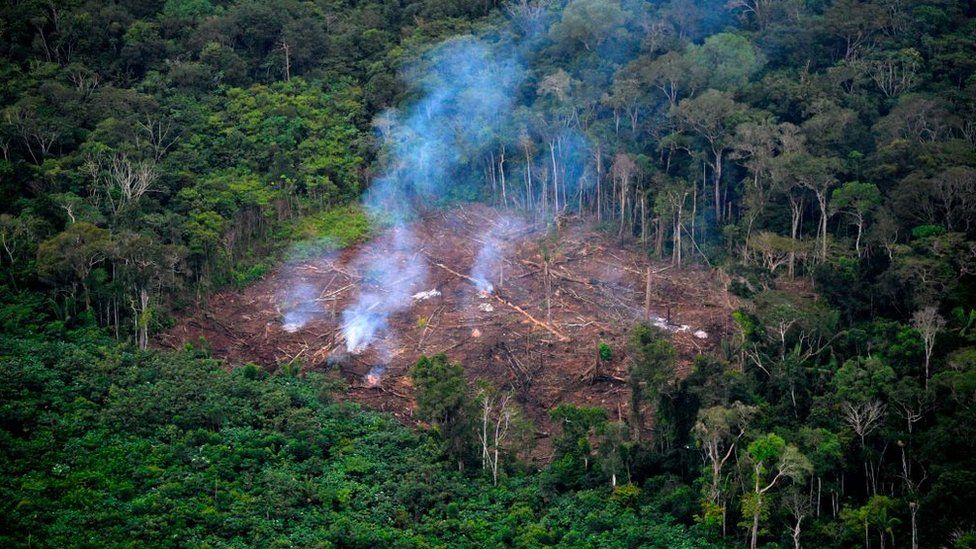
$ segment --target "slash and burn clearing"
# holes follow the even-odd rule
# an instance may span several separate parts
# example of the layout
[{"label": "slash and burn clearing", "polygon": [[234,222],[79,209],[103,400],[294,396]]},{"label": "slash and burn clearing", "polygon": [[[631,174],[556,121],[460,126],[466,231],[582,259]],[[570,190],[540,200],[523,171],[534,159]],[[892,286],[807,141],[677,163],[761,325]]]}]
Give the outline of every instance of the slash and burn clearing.
[{"label": "slash and burn clearing", "polygon": [[[303,371],[337,370],[348,382],[347,398],[396,415],[405,424],[415,424],[410,370],[420,356],[445,353],[451,361],[461,362],[471,383],[481,378],[513,393],[543,436],[552,430],[546,411],[561,403],[604,407],[612,418],[627,418],[629,394],[627,344],[630,328],[643,320],[667,330],[679,356],[676,377],[684,377],[697,353],[713,350],[731,328],[731,311],[736,306],[718,272],[695,267],[676,268],[665,262],[649,260],[639,246],[623,244],[577,218],[560,219],[558,231],[483,205],[471,204],[425,214],[411,228],[420,250],[409,255],[391,254],[382,241],[396,236],[382,233],[371,240],[335,252],[285,263],[265,278],[244,289],[222,291],[159,337],[159,344],[176,348],[205,338],[214,356],[233,365],[252,362],[272,370],[284,364],[300,364]],[[383,253],[401,277],[376,276],[366,267],[384,261]],[[387,316],[372,313],[384,308],[384,299],[405,301]],[[372,299],[353,316],[343,312],[364,302],[365,294]],[[610,360],[600,360],[601,342],[610,348]]]}]

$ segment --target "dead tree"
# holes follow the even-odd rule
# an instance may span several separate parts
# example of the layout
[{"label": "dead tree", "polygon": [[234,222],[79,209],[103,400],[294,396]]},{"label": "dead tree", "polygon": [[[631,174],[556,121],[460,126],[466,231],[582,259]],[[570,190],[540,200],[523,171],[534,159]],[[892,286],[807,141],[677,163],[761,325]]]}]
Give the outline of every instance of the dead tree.
[{"label": "dead tree", "polygon": [[109,207],[113,217],[117,217],[129,204],[136,203],[145,193],[149,191],[159,176],[156,165],[154,161],[139,161],[133,160],[123,153],[117,153],[107,160],[102,157],[90,156],[84,164],[84,170],[92,179],[94,189],[102,195]]},{"label": "dead tree", "polygon": [[620,209],[619,216],[620,221],[618,233],[618,238],[623,238],[627,219],[626,212],[629,203],[631,180],[637,171],[637,164],[625,153],[618,153],[614,158],[611,168],[611,175],[614,182],[614,187],[619,199],[619,205]]},{"label": "dead tree", "polygon": [[178,136],[173,136],[173,125],[170,120],[160,117],[155,118],[151,115],[146,115],[145,120],[137,123],[144,136],[149,149],[155,162],[159,162],[166,153],[178,140]]},{"label": "dead tree", "polygon": [[790,534],[794,544],[794,549],[800,549],[800,539],[802,523],[805,518],[811,514],[812,508],[810,497],[797,489],[791,489],[783,499],[783,505],[789,512],[793,519],[793,523],[790,527]]},{"label": "dead tree", "polygon": [[864,402],[856,403],[844,402],[844,420],[859,437],[864,455],[865,481],[867,485],[867,491],[872,494],[877,494],[876,485],[871,481],[877,478],[869,462],[866,443],[866,437],[881,427],[886,411],[886,406],[877,399]]},{"label": "dead tree", "polygon": [[912,327],[916,329],[922,337],[924,345],[925,357],[925,386],[927,389],[930,376],[930,364],[937,336],[942,330],[946,323],[945,319],[937,312],[936,308],[932,306],[928,306],[914,313],[911,322]]},{"label": "dead tree", "polygon": [[479,390],[478,399],[481,410],[481,424],[479,428],[478,435],[482,448],[482,469],[491,472],[493,484],[497,485],[499,465],[502,447],[509,434],[515,414],[515,408],[511,400],[512,394],[509,392],[501,393],[492,386],[486,384]]}]

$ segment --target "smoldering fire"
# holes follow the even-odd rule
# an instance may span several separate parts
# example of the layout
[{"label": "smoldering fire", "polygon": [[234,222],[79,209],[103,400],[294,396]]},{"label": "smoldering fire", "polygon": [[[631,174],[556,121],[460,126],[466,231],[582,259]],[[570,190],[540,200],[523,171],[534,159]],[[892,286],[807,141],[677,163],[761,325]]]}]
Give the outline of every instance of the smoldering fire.
[{"label": "smoldering fire", "polygon": [[522,71],[511,52],[494,51],[479,39],[468,37],[448,41],[433,50],[417,65],[405,72],[404,77],[422,92],[418,101],[406,112],[388,111],[377,119],[386,167],[382,175],[374,181],[362,200],[367,212],[377,226],[393,224],[393,238],[375,240],[364,246],[359,259],[367,271],[375,274],[376,288],[364,291],[343,313],[343,332],[348,352],[362,352],[387,329],[389,316],[412,305],[412,295],[423,288],[426,276],[426,263],[418,259],[421,248],[414,235],[415,203],[433,203],[445,196],[448,188],[466,165],[463,152],[485,146],[497,125],[504,123],[511,106]]},{"label": "smoldering fire", "polygon": [[379,385],[385,372],[387,367],[384,365],[373,365],[365,376],[365,382],[367,386],[373,387]]}]

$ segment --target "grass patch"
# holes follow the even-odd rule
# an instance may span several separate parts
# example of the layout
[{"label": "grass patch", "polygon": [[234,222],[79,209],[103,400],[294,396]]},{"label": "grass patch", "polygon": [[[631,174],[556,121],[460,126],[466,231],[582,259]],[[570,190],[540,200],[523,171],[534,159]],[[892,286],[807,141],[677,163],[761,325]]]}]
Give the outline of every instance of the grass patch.
[{"label": "grass patch", "polygon": [[290,259],[302,259],[315,255],[335,251],[362,241],[369,237],[371,230],[369,220],[359,204],[351,204],[307,216],[295,222],[290,228],[288,236],[294,243],[288,257]]},{"label": "grass patch", "polygon": [[233,285],[238,288],[242,288],[260,279],[273,269],[270,262],[260,262],[241,269],[237,269],[233,271],[232,276]]}]

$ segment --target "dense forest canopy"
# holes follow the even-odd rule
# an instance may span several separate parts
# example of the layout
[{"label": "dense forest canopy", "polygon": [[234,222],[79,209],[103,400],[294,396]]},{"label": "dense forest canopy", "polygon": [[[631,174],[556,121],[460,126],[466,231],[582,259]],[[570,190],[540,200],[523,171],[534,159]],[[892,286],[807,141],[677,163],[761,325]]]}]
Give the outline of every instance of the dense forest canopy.
[{"label": "dense forest canopy", "polygon": [[[495,1],[9,0],[0,5],[0,378],[0,541],[9,546],[168,545],[368,545],[759,546],[971,546],[976,540],[976,184],[976,4],[953,0],[607,0]],[[671,376],[674,350],[652,327],[636,326],[628,352],[634,412],[654,415],[654,432],[641,432],[639,418],[613,422],[602,409],[557,406],[552,458],[540,469],[517,460],[527,428],[502,387],[471,387],[446,357],[420,357],[414,375],[427,432],[413,433],[383,415],[336,403],[337,381],[286,364],[273,376],[249,364],[223,368],[202,343],[179,354],[150,350],[152,336],[217,288],[254,282],[286,254],[352,244],[370,233],[376,203],[352,206],[390,181],[409,205],[480,199],[552,223],[574,214],[672,264],[716,268],[743,302],[719,356],[701,356],[685,380]],[[487,417],[514,427],[507,439],[488,436]]]}]

